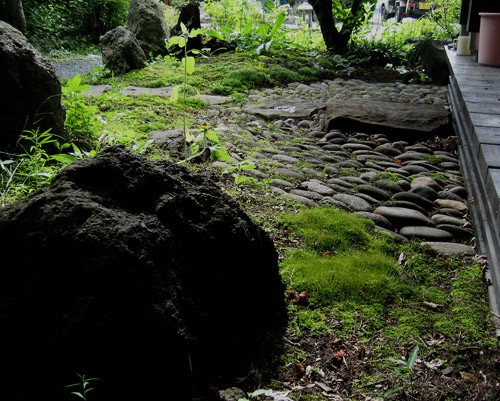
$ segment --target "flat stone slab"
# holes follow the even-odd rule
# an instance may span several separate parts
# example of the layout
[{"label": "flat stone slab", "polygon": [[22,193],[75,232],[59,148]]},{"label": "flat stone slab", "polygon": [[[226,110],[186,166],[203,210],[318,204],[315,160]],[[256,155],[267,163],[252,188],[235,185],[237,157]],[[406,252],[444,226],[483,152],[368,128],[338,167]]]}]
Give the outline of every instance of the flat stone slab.
[{"label": "flat stone slab", "polygon": [[292,100],[288,99],[284,102],[278,100],[268,101],[244,107],[244,112],[263,118],[270,120],[286,119],[290,118],[297,119],[308,119],[318,111],[326,108],[326,104],[319,102],[306,102],[302,100]]},{"label": "flat stone slab", "polygon": [[404,140],[419,139],[423,137],[447,136],[453,132],[450,113],[445,108],[434,105],[411,103],[390,102],[364,99],[360,100],[355,99],[351,100],[337,100],[329,102],[326,109],[325,124],[324,128],[328,131],[336,129],[346,132],[363,132],[369,134],[376,134],[382,132],[391,137]]},{"label": "flat stone slab", "polygon": [[469,255],[471,256],[477,254],[474,248],[470,246],[464,244],[448,242],[430,242],[425,242],[424,244],[439,254],[446,256],[456,256]]}]

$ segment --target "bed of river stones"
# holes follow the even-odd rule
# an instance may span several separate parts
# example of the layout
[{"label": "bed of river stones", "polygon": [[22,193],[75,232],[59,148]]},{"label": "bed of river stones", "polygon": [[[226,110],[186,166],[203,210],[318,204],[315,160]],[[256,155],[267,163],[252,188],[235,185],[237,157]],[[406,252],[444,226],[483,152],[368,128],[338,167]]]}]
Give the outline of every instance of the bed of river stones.
[{"label": "bed of river stones", "polygon": [[[377,229],[390,233],[396,240],[405,242],[411,239],[421,239],[442,254],[474,254],[474,234],[468,212],[467,191],[464,184],[457,152],[458,141],[453,137],[424,142],[411,143],[387,137],[382,127],[379,133],[370,135],[360,132],[347,133],[336,130],[328,132],[322,129],[324,115],[321,110],[305,119],[279,118],[267,121],[252,114],[251,104],[274,99],[279,110],[280,104],[286,105],[288,100],[311,102],[323,102],[329,99],[371,99],[403,102],[432,104],[436,107],[447,107],[447,87],[398,83],[376,84],[355,80],[338,79],[309,85],[291,83],[288,87],[252,92],[239,106],[216,105],[204,116],[214,127],[237,163],[251,160],[257,167],[245,173],[269,186],[271,190],[308,206],[331,205],[354,212],[375,222]],[[229,165],[217,160],[213,165],[224,169]]]}]

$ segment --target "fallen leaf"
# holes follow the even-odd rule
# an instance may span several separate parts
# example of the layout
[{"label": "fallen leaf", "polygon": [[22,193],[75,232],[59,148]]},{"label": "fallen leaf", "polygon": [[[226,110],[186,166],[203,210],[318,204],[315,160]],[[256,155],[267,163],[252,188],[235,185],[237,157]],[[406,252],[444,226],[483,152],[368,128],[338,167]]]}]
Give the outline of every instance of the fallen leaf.
[{"label": "fallen leaf", "polygon": [[357,350],[358,361],[359,360],[361,360],[365,358],[366,354],[366,349],[362,344]]},{"label": "fallen leaf", "polygon": [[303,365],[296,361],[295,363],[294,361],[294,369],[296,373],[300,375],[304,375],[305,371],[305,367],[304,369]]},{"label": "fallen leaf", "polygon": [[293,304],[300,305],[304,306],[309,304],[310,296],[307,292],[303,291],[292,301]]},{"label": "fallen leaf", "polygon": [[432,302],[423,301],[422,304],[426,307],[432,310],[437,310],[445,306],[441,304],[432,303]]},{"label": "fallen leaf", "polygon": [[334,390],[330,387],[324,383],[320,382],[315,382],[316,385],[324,391],[328,393],[329,392],[333,392]]},{"label": "fallen leaf", "polygon": [[473,383],[477,383],[479,380],[476,376],[470,373],[464,372],[460,372],[460,374],[463,380]]}]

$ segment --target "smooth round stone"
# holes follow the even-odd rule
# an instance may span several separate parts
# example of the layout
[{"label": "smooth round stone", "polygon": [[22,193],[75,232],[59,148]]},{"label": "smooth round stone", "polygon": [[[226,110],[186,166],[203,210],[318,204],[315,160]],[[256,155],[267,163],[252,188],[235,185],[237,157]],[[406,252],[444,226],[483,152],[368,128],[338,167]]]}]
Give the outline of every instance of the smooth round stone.
[{"label": "smooth round stone", "polygon": [[454,238],[465,239],[469,239],[474,235],[472,231],[472,230],[460,227],[455,226],[457,225],[445,224],[440,224],[436,227],[438,228],[446,231],[453,235]]},{"label": "smooth round stone", "polygon": [[335,144],[342,145],[346,143],[346,140],[342,138],[332,138],[328,140],[328,143],[333,144]]},{"label": "smooth round stone", "polygon": [[461,212],[466,213],[468,209],[467,205],[463,202],[459,201],[444,199],[438,199],[434,201],[439,207],[456,209],[457,211]]},{"label": "smooth round stone", "polygon": [[439,168],[440,167],[445,170],[459,170],[460,167],[459,164],[452,162],[443,162],[439,164]]},{"label": "smooth round stone", "polygon": [[463,199],[465,200],[467,197],[468,193],[466,188],[462,186],[456,186],[451,188],[447,191],[454,193],[459,196]]},{"label": "smooth round stone", "polygon": [[324,196],[330,196],[336,193],[335,192],[335,191],[329,187],[321,183],[316,181],[311,180],[309,181],[305,181],[301,183],[301,187],[305,188],[309,191],[315,192]]},{"label": "smooth round stone", "polygon": [[389,144],[385,144],[377,146],[374,150],[384,155],[394,157],[400,155],[402,152],[398,149]]},{"label": "smooth round stone", "polygon": [[254,169],[247,172],[246,173],[251,176],[255,178],[261,179],[265,179],[269,178],[269,174],[263,172],[257,169]]},{"label": "smooth round stone", "polygon": [[441,169],[439,167],[429,163],[425,161],[409,161],[411,162],[407,162],[405,165],[419,166],[423,167],[428,169],[426,170],[439,171],[440,173]]},{"label": "smooth round stone", "polygon": [[379,174],[375,172],[371,171],[369,172],[363,173],[358,177],[360,178],[366,182],[371,182],[375,181],[379,178]]},{"label": "smooth round stone", "polygon": [[310,199],[302,196],[290,193],[286,193],[285,195],[295,202],[303,204],[311,207],[318,206],[318,203],[317,203]]},{"label": "smooth round stone", "polygon": [[399,171],[400,166],[398,164],[391,161],[386,161],[383,160],[379,161],[374,161],[374,163],[375,163],[386,170],[389,168],[396,169]]},{"label": "smooth round stone", "polygon": [[374,182],[374,186],[375,186],[386,191],[395,194],[393,193],[403,192],[403,190],[399,185],[394,182],[389,180],[382,179]]},{"label": "smooth round stone", "polygon": [[441,162],[451,162],[457,164],[458,162],[458,161],[457,157],[445,155],[443,154],[436,154]]},{"label": "smooth round stone", "polygon": [[477,253],[473,247],[462,244],[450,242],[426,242],[422,244],[428,247],[437,253],[443,256],[460,256],[465,255],[472,256]]},{"label": "smooth round stone", "polygon": [[337,175],[339,174],[339,170],[334,166],[330,165],[326,165],[324,169],[324,172],[329,175]]},{"label": "smooth round stone", "polygon": [[400,186],[403,190],[404,191],[409,191],[411,188],[410,183],[408,181],[404,180],[400,180],[395,183]]},{"label": "smooth round stone", "polygon": [[363,211],[367,212],[372,210],[372,206],[365,200],[357,196],[348,194],[335,194],[332,198],[341,202],[345,203],[351,210],[356,211]]},{"label": "smooth round stone", "polygon": [[463,217],[464,213],[457,210],[457,209],[442,207],[444,208],[439,208],[439,213],[442,214],[454,217],[461,218]]},{"label": "smooth round stone", "polygon": [[414,203],[406,201],[393,201],[391,200],[389,205],[392,207],[398,207],[407,208],[419,211],[420,212],[425,215],[428,213],[425,209]]},{"label": "smooth round stone", "polygon": [[449,191],[439,191],[438,194],[438,198],[443,199],[455,200],[461,202],[463,202],[463,199],[459,196]]},{"label": "smooth round stone", "polygon": [[404,152],[406,146],[408,146],[408,143],[404,141],[398,141],[396,142],[395,142],[391,145],[395,148],[401,150],[401,152]]},{"label": "smooth round stone", "polygon": [[386,200],[390,199],[391,195],[392,194],[382,189],[369,185],[364,184],[358,186],[357,189],[358,192],[366,194],[376,199],[381,200]]},{"label": "smooth round stone", "polygon": [[386,170],[386,172],[396,174],[402,178],[403,179],[405,179],[411,174],[405,170],[402,170],[400,166],[396,166],[398,167],[388,167]]},{"label": "smooth round stone", "polygon": [[382,202],[366,194],[357,192],[356,195],[357,196],[365,200],[372,205],[380,205]]},{"label": "smooth round stone", "polygon": [[340,145],[328,143],[328,144],[325,145],[321,147],[323,150],[334,151],[341,151],[343,150],[341,146]]},{"label": "smooth round stone", "polygon": [[346,141],[347,141],[348,137],[346,135],[339,131],[330,131],[332,132],[328,132],[323,138],[328,141],[328,140],[332,139],[336,139],[340,138]]},{"label": "smooth round stone", "polygon": [[387,229],[383,227],[375,226],[375,229],[380,232],[385,233],[389,235],[398,243],[405,243],[409,242],[407,238],[391,230]]},{"label": "smooth round stone", "polygon": [[436,222],[436,224],[440,225],[438,224],[454,225],[460,227],[462,227],[466,222],[466,220],[461,218],[451,216],[443,214],[438,213],[431,216],[431,219]]},{"label": "smooth round stone", "polygon": [[397,227],[401,227],[411,225],[417,225],[436,226],[435,222],[424,214],[416,210],[407,208],[384,206],[380,206],[375,209],[374,213],[379,214],[388,219],[393,225]]},{"label": "smooth round stone", "polygon": [[415,238],[422,239],[430,241],[449,241],[453,239],[453,235],[446,231],[436,228],[424,226],[405,226],[400,229],[399,234],[404,236],[408,238]]},{"label": "smooth round stone", "polygon": [[328,163],[337,163],[343,161],[343,159],[341,156],[333,155],[322,155],[318,157],[321,164]]},{"label": "smooth round stone", "polygon": [[277,168],[272,171],[272,174],[278,175],[286,177],[293,178],[301,180],[305,180],[306,179],[305,175],[297,171],[285,168]]},{"label": "smooth round stone", "polygon": [[290,193],[301,196],[306,197],[306,198],[318,201],[322,199],[324,196],[319,194],[315,192],[308,191],[297,189],[293,189],[289,191],[291,192]]},{"label": "smooth round stone", "polygon": [[272,156],[272,159],[281,161],[285,163],[288,163],[293,164],[298,162],[299,161],[297,158],[290,156],[282,154],[276,154]]},{"label": "smooth round stone", "polygon": [[345,160],[345,161],[338,163],[337,162],[337,167],[344,169],[352,168],[356,169],[365,167],[361,164],[361,163],[354,160]]},{"label": "smooth round stone", "polygon": [[328,206],[333,206],[352,212],[352,211],[349,207],[349,206],[342,202],[334,199],[330,197],[324,197],[319,203],[319,205]]},{"label": "smooth round stone", "polygon": [[381,215],[370,212],[359,211],[359,212],[354,213],[361,217],[368,219],[374,222],[376,226],[383,227],[388,229],[392,229],[392,224],[387,219],[382,216]]},{"label": "smooth round stone", "polygon": [[405,152],[411,152],[409,151],[422,153],[429,154],[433,153],[433,151],[429,148],[423,145],[419,144],[415,144],[415,145],[406,146],[405,148]]},{"label": "smooth round stone", "polygon": [[416,193],[410,192],[401,192],[393,195],[392,198],[393,200],[404,201],[410,202],[419,206],[429,211],[434,209],[435,207],[434,203],[420,195]]},{"label": "smooth round stone", "polygon": [[426,186],[420,186],[410,190],[410,193],[413,193],[418,195],[432,202],[439,197],[437,191],[430,187]]},{"label": "smooth round stone", "polygon": [[359,177],[351,176],[343,176],[342,180],[349,183],[356,185],[361,185],[366,184],[366,181]]},{"label": "smooth round stone", "polygon": [[411,181],[411,188],[415,188],[421,186],[427,186],[432,188],[437,191],[439,191],[443,189],[433,178],[424,176],[419,176],[421,177],[417,177]]},{"label": "smooth round stone", "polygon": [[396,157],[397,159],[402,161],[403,162],[414,161],[418,161],[425,160],[425,159],[428,155],[423,153],[411,151],[409,152],[405,152],[401,154]]},{"label": "smooth round stone", "polygon": [[345,188],[346,189],[351,189],[355,187],[355,185],[354,184],[343,180],[338,178],[332,178],[325,181],[329,184],[334,184]]},{"label": "smooth round stone", "polygon": [[348,143],[343,144],[342,147],[345,150],[352,150],[350,151],[359,150],[371,150],[373,149],[369,146],[364,144],[347,142]]},{"label": "smooth round stone", "polygon": [[308,167],[305,167],[300,170],[307,176],[309,176],[317,178],[322,178],[322,173],[312,168]]},{"label": "smooth round stone", "polygon": [[410,174],[416,174],[429,171],[430,170],[423,166],[413,165],[408,165],[401,167],[401,170],[408,172]]},{"label": "smooth round stone", "polygon": [[386,169],[378,164],[371,161],[366,161],[365,164],[366,167],[372,169],[380,171],[384,171]]},{"label": "smooth round stone", "polygon": [[294,188],[294,185],[288,181],[282,179],[274,178],[271,181],[270,185],[275,186],[287,188]]}]

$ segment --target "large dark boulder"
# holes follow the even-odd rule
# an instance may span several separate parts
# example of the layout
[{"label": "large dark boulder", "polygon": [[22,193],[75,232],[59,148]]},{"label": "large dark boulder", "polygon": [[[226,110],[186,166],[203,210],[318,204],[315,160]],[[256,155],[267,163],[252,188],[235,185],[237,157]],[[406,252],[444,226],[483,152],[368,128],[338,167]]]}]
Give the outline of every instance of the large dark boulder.
[{"label": "large dark boulder", "polygon": [[102,60],[104,65],[114,73],[120,75],[132,70],[143,68],[146,64],[147,58],[139,44],[134,34],[122,26],[118,26],[108,32],[100,38],[100,46],[102,54]]},{"label": "large dark boulder", "polygon": [[421,61],[427,75],[431,78],[433,82],[439,85],[446,85],[449,81],[450,72],[446,54],[443,45],[431,39],[427,39],[418,43],[417,47],[420,54]]},{"label": "large dark boulder", "polygon": [[140,45],[147,57],[166,54],[166,42],[169,38],[169,31],[166,24],[164,16],[164,5],[158,0],[131,0],[128,19],[128,29],[135,34]]},{"label": "large dark boulder", "polygon": [[69,166],[56,177],[51,187],[4,209],[0,215],[0,242],[3,248],[0,272],[0,352],[3,367],[1,399],[33,399],[68,400],[69,390],[62,385],[76,382],[76,373],[99,378],[91,395],[93,400],[190,400],[210,382],[220,377],[231,378],[245,370],[253,358],[271,355],[262,353],[271,338],[278,338],[287,316],[283,298],[284,287],[278,270],[277,254],[271,239],[240,208],[211,181],[170,162],[151,162],[120,147],[111,147],[91,159],[80,160]]},{"label": "large dark boulder", "polygon": [[65,113],[61,101],[61,85],[56,75],[53,65],[48,61],[30,44],[22,33],[5,22],[0,21],[0,150],[10,149],[14,146],[23,130],[29,130],[38,128],[42,131],[50,129],[53,134],[62,134],[64,127]]}]

